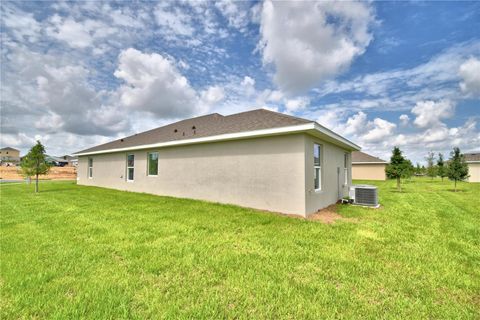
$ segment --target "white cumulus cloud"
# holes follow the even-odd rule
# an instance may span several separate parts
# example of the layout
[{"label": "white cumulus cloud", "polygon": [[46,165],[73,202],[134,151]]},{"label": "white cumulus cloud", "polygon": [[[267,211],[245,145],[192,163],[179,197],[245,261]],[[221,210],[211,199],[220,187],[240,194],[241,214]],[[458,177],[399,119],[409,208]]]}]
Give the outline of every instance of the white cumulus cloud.
[{"label": "white cumulus cloud", "polygon": [[455,105],[451,101],[447,100],[436,101],[428,100],[426,101],[418,101],[411,111],[416,117],[414,121],[415,125],[420,128],[424,128],[438,126],[442,124],[441,120],[449,118],[454,115]]},{"label": "white cumulus cloud", "polygon": [[254,93],[255,95],[255,80],[252,78],[248,76],[245,76],[241,83],[241,85],[245,90],[245,94],[248,96],[252,96]]},{"label": "white cumulus cloud", "polygon": [[371,127],[368,133],[367,133],[362,137],[364,141],[372,143],[373,142],[378,142],[387,137],[390,137],[397,125],[386,120],[379,118],[374,118],[373,122],[369,123],[369,127]]},{"label": "white cumulus cloud", "polygon": [[410,120],[409,116],[407,114],[403,114],[399,116],[400,124],[403,126],[409,125],[408,124]]},{"label": "white cumulus cloud", "polygon": [[201,93],[201,98],[202,102],[208,105],[213,105],[218,103],[222,101],[225,97],[225,92],[223,88],[219,86],[214,86],[210,87]]},{"label": "white cumulus cloud", "polygon": [[364,144],[370,144],[379,142],[387,138],[392,137],[397,126],[396,124],[380,118],[376,118],[372,120],[369,120],[367,114],[361,111],[348,117],[345,122],[343,113],[335,110],[330,110],[325,112],[319,117],[318,122],[330,129],[340,134],[348,137],[357,143]]},{"label": "white cumulus cloud", "polygon": [[296,112],[307,107],[308,106],[310,102],[309,98],[305,97],[296,97],[298,98],[291,99],[287,99],[285,102],[285,107],[287,112]]},{"label": "white cumulus cloud", "polygon": [[345,129],[341,131],[345,131],[345,134],[350,134],[348,135],[355,134],[361,134],[368,130],[368,122],[367,115],[363,112],[358,112],[358,113],[349,118],[348,119],[346,123]]},{"label": "white cumulus cloud", "polygon": [[61,129],[71,133],[83,135],[98,134],[109,135],[128,128],[128,120],[122,112],[117,108],[104,106],[101,101],[101,94],[98,92],[87,82],[88,72],[84,67],[68,65],[60,67],[50,66],[45,66],[42,74],[37,77],[38,102],[48,110],[48,114],[41,117],[36,124],[36,127],[45,131],[56,131]]},{"label": "white cumulus cloud", "polygon": [[267,64],[274,63],[275,69],[274,82],[283,90],[290,93],[297,93],[307,90],[320,81],[334,76],[347,69],[354,59],[365,51],[372,38],[369,27],[374,20],[373,12],[368,3],[354,2],[317,2],[283,1],[275,2],[268,0],[263,3],[260,31],[261,39],[259,46],[263,55],[263,61]]},{"label": "white cumulus cloud", "polygon": [[468,94],[475,95],[480,95],[480,60],[476,58],[470,58],[461,65],[459,69],[459,74],[463,80],[460,84],[460,87],[462,91]]},{"label": "white cumulus cloud", "polygon": [[174,62],[167,58],[157,53],[144,53],[132,48],[130,48],[121,52],[119,56],[119,64],[117,69],[114,74],[118,78],[126,82],[119,89],[121,103],[127,107],[137,110],[147,111],[164,118],[169,118],[188,117],[197,112],[196,94],[195,90],[191,87],[187,79],[177,69]]}]

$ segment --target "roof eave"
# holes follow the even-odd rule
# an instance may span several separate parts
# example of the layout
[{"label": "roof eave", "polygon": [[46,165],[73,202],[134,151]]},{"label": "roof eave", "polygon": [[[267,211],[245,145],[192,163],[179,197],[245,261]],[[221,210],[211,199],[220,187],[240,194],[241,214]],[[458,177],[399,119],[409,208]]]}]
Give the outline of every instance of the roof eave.
[{"label": "roof eave", "polygon": [[389,163],[387,162],[378,161],[376,162],[352,162],[352,165],[357,164],[385,164],[385,165]]},{"label": "roof eave", "polygon": [[361,147],[349,140],[343,137],[329,129],[315,122],[313,122],[314,126],[314,132],[318,134],[313,134],[317,137],[319,132],[320,134],[320,138],[321,138],[330,142],[334,144],[342,147],[348,150],[353,151],[360,151]]},{"label": "roof eave", "polygon": [[120,152],[146,149],[159,148],[178,146],[196,144],[244,139],[250,138],[263,137],[287,134],[300,133],[310,133],[330,141],[336,144],[344,147],[349,150],[360,150],[360,147],[346,139],[323,127],[314,122],[299,125],[275,128],[233,133],[190,139],[178,140],[151,144],[139,145],[129,147],[109,149],[94,151],[73,153],[73,155],[80,156]]}]

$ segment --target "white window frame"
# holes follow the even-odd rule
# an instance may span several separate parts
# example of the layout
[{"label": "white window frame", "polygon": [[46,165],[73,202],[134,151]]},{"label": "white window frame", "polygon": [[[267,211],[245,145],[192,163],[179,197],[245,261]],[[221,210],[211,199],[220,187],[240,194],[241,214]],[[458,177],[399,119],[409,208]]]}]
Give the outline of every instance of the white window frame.
[{"label": "white window frame", "polygon": [[[313,156],[314,160],[314,186],[315,192],[319,192],[322,191],[322,166],[323,160],[322,162],[323,154],[323,148],[321,144],[315,143],[314,144]],[[319,165],[315,164],[315,148],[319,147]],[[319,182],[318,184],[318,188],[315,187],[315,178],[317,171],[318,168],[318,178]]]},{"label": "white window frame", "polygon": [[[129,182],[133,182],[135,178],[135,154],[131,153],[126,155],[126,181]],[[128,159],[129,156],[133,156],[133,166],[129,166]],[[133,169],[133,179],[129,179],[129,169]]]},{"label": "white window frame", "polygon": [[89,157],[87,161],[88,161],[87,165],[88,171],[87,169],[87,174],[89,179],[93,179],[93,158],[91,157]]},{"label": "white window frame", "polygon": [[[148,152],[147,155],[147,176],[152,177],[156,177],[158,176],[159,166],[159,153],[158,151],[154,151],[152,152]],[[149,170],[150,168],[150,154],[156,154],[157,156],[157,174],[154,175],[150,174]]]},{"label": "white window frame", "polygon": [[348,185],[348,165],[349,155],[350,154],[346,153],[344,155],[344,185]]}]

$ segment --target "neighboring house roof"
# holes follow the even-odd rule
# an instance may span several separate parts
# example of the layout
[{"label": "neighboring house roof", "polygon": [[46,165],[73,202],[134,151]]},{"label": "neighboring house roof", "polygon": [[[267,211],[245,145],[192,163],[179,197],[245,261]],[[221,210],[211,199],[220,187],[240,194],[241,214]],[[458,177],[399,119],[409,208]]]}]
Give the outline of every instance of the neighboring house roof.
[{"label": "neighboring house roof", "polygon": [[2,151],[15,151],[19,152],[19,150],[9,147],[5,147],[3,148],[0,149]]},{"label": "neighboring house roof", "polygon": [[61,158],[68,161],[74,161],[78,160],[78,157],[69,155],[65,155],[58,158]]},{"label": "neighboring house roof", "polygon": [[352,154],[352,164],[387,164],[387,162],[379,158],[360,151],[353,151]]},{"label": "neighboring house roof", "polygon": [[262,109],[250,111],[224,116],[217,113],[184,120],[151,130],[77,152],[74,154],[81,155],[114,152],[180,145],[247,138],[299,132],[306,132],[319,135],[327,140],[341,145],[352,150],[359,150],[360,147],[346,139],[313,121]]},{"label": "neighboring house roof", "polygon": [[65,163],[69,161],[67,160],[66,160],[61,157],[52,156],[48,155],[45,155],[45,157],[46,161],[53,162],[58,162]]},{"label": "neighboring house roof", "polygon": [[469,153],[465,153],[464,156],[466,162],[469,163],[476,162],[480,162],[480,151],[475,151],[477,152]]}]

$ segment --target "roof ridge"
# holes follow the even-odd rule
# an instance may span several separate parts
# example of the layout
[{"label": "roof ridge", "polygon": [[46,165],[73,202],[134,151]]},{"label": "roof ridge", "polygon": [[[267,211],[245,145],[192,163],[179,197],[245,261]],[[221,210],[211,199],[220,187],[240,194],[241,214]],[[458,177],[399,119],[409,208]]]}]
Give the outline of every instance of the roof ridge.
[{"label": "roof ridge", "polygon": [[262,108],[260,110],[266,111],[272,113],[283,116],[284,117],[300,120],[308,122],[317,122],[312,120],[311,120],[304,118],[303,118],[296,116],[291,115],[282,113],[281,112],[277,112],[275,111]]},{"label": "roof ridge", "polygon": [[208,114],[195,117],[191,118],[184,119],[171,123],[149,130],[141,132],[142,133],[147,132],[158,129],[163,128],[169,126],[175,125],[184,122],[204,118],[217,115],[217,116],[224,117],[223,115],[215,112],[215,113]]},{"label": "roof ridge", "polygon": [[17,151],[21,151],[12,147],[2,147],[0,150],[4,150],[8,149]]},{"label": "roof ridge", "polygon": [[[192,118],[180,120],[173,123],[168,123],[162,126],[121,138],[74,153],[77,154],[107,150],[119,150],[123,148],[132,148],[136,146],[146,146],[157,143],[162,143],[197,138],[204,138],[229,134],[236,134],[270,129],[271,130],[285,130],[293,126],[304,126],[301,128],[310,127],[317,122],[293,116],[274,111],[261,108],[241,112],[225,116],[218,113],[213,113]],[[325,134],[334,136],[334,138],[343,142],[342,137],[329,130],[325,130]]]},{"label": "roof ridge", "polygon": [[[156,129],[172,125],[187,121],[203,118],[216,115],[223,117],[226,117],[220,114],[215,112],[216,113],[212,113],[204,115],[197,116],[192,118],[188,118],[180,120],[164,125],[160,127],[154,128]],[[148,131],[143,131],[146,132]],[[154,130],[153,128],[152,130]]]},{"label": "roof ridge", "polygon": [[241,114],[252,112],[261,111],[270,113],[287,118],[289,118],[311,123],[315,122],[315,121],[299,117],[291,115],[286,114],[279,112],[263,108],[259,108],[255,109],[244,111],[227,116],[225,117],[234,116]]},{"label": "roof ridge", "polygon": [[211,116],[217,115],[221,117],[226,117],[216,112],[210,114],[198,116],[196,117],[184,119],[171,123],[165,124],[165,125],[154,128],[144,131],[135,133],[128,136],[123,137],[103,144],[98,145],[98,146],[102,146],[102,145],[117,141],[121,141],[121,140],[133,137],[139,134],[149,133],[157,130],[183,122],[192,120],[206,117]]},{"label": "roof ridge", "polygon": [[[378,162],[383,162],[388,163],[388,162],[380,158],[369,154],[361,151],[354,151],[354,153],[359,154],[361,154],[373,159],[378,160]],[[366,161],[356,160],[353,159],[355,157],[353,154],[352,159],[352,163],[368,162],[372,162],[373,161],[368,161],[368,159],[363,159]]]}]

